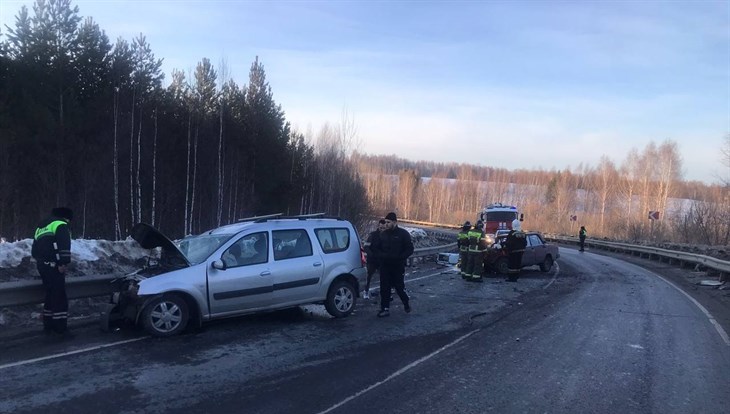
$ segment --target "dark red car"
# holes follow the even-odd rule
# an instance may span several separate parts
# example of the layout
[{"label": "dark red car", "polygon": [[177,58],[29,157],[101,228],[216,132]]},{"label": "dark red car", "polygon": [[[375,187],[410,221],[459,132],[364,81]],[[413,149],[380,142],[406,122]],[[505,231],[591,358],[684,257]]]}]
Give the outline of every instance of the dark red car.
[{"label": "dark red car", "polygon": [[[522,258],[521,268],[534,265],[539,265],[541,271],[546,272],[550,271],[555,261],[560,257],[559,250],[557,245],[549,244],[543,239],[540,233],[532,231],[526,232],[527,245]],[[505,233],[497,236],[494,244],[489,248],[485,254],[484,259],[485,273],[490,271],[503,274],[507,274],[508,270],[507,257],[507,253],[502,247],[506,238]]]}]

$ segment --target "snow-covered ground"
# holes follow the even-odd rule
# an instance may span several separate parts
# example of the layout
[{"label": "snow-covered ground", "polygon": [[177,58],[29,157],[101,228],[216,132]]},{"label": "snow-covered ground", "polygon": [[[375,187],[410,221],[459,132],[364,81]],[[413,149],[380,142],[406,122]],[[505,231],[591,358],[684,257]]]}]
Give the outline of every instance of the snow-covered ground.
[{"label": "snow-covered ground", "polygon": [[[123,274],[130,272],[137,267],[140,261],[145,259],[150,254],[149,250],[141,248],[136,241],[130,239],[119,241],[77,239],[72,241],[71,251],[72,261],[68,276],[98,275],[118,273]],[[26,239],[15,242],[0,242],[0,282],[5,282],[37,278],[38,274],[30,255],[32,239]]]},{"label": "snow-covered ground", "polygon": [[[81,239],[72,240],[71,252],[72,260],[68,277],[91,275],[117,274],[122,275],[135,270],[144,265],[146,258],[150,256],[151,251],[140,247],[138,243],[130,238],[123,241],[93,240]],[[15,242],[0,241],[0,283],[6,282],[39,278],[35,265],[30,256],[32,239],[26,239]],[[427,234],[423,229],[404,227],[410,233],[417,247],[433,245],[434,241],[430,240]]]}]

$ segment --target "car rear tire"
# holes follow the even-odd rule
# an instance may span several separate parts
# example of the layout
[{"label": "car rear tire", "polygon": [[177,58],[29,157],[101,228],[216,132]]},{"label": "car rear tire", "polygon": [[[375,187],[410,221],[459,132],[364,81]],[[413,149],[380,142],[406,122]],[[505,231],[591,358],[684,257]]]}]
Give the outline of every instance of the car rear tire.
[{"label": "car rear tire", "polygon": [[357,293],[352,284],[344,280],[336,281],[330,286],[325,304],[325,307],[328,313],[334,317],[341,318],[348,316],[354,310]]},{"label": "car rear tire", "polygon": [[542,272],[549,272],[551,269],[553,265],[553,260],[551,256],[546,256],[544,262],[539,265]]},{"label": "car rear tire", "polygon": [[187,302],[180,295],[171,294],[167,294],[160,297],[153,299],[144,309],[142,316],[143,325],[146,331],[152,335],[158,337],[165,337],[175,335],[181,333],[187,326],[189,318],[189,314]]},{"label": "car rear tire", "polygon": [[508,274],[509,270],[509,267],[507,259],[503,257],[498,259],[495,263],[494,267],[497,273],[502,274]]}]

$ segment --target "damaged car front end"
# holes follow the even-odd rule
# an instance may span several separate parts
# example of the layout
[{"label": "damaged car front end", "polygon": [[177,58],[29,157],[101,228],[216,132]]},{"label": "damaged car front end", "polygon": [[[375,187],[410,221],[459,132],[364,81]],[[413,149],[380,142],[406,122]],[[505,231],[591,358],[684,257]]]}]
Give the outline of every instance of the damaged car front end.
[{"label": "damaged car front end", "polygon": [[[191,267],[188,259],[173,242],[149,225],[141,223],[134,226],[130,234],[142,247],[151,251],[143,268],[119,278],[112,280],[112,292],[109,303],[105,305],[102,311],[100,320],[101,328],[106,331],[113,330],[122,323],[127,322],[137,325],[144,310],[155,300],[159,300],[162,294],[154,292],[154,289],[148,289],[149,281],[156,276],[173,272]],[[182,322],[182,311],[178,305],[163,302],[152,316],[153,320],[157,317],[156,325],[164,332],[175,331],[176,324]]]}]

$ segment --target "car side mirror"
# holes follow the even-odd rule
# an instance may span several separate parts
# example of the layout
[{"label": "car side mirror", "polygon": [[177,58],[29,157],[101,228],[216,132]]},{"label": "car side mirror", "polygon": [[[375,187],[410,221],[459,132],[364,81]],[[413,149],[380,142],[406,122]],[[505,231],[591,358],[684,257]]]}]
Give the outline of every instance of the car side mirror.
[{"label": "car side mirror", "polygon": [[216,260],[211,263],[212,268],[219,270],[226,270],[227,268],[226,264],[221,260]]}]

